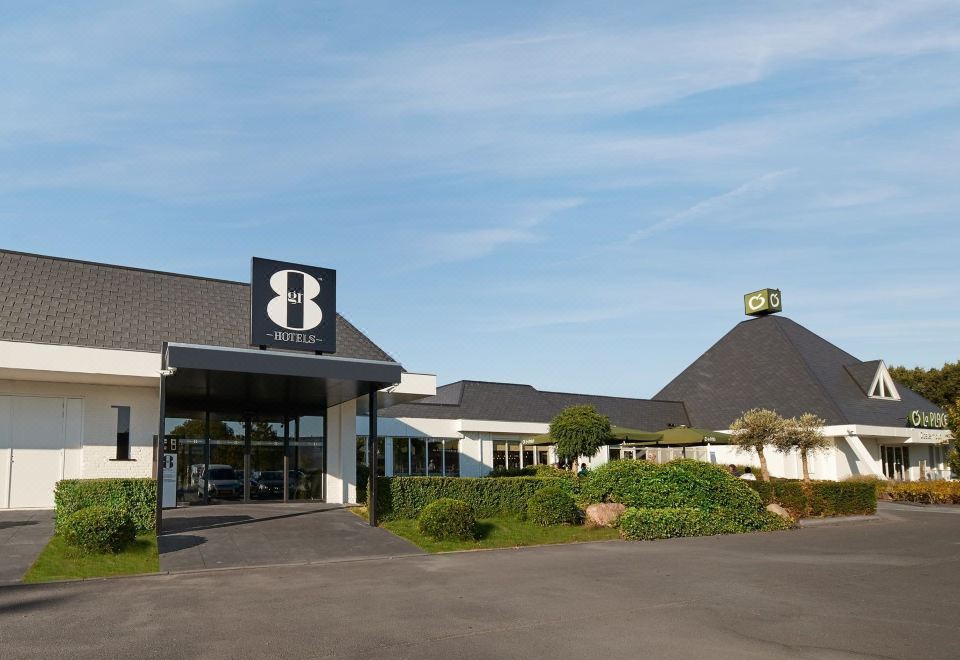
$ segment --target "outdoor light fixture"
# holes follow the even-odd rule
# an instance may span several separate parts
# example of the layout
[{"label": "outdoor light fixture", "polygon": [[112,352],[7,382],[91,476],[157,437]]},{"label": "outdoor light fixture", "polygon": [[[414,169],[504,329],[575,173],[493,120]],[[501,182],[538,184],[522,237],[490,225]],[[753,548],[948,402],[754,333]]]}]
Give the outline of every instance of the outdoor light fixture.
[{"label": "outdoor light fixture", "polygon": [[171,376],[175,375],[177,371],[177,367],[170,367],[163,369],[159,370],[159,373],[163,376]]}]

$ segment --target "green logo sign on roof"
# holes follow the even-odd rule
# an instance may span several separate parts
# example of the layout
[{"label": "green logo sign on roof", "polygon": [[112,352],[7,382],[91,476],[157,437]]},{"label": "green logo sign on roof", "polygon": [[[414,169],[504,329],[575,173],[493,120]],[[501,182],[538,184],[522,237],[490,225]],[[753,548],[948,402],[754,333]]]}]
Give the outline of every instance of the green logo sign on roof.
[{"label": "green logo sign on roof", "polygon": [[779,290],[775,289],[764,289],[744,295],[744,304],[745,314],[751,316],[759,316],[778,312],[782,311],[781,294]]}]

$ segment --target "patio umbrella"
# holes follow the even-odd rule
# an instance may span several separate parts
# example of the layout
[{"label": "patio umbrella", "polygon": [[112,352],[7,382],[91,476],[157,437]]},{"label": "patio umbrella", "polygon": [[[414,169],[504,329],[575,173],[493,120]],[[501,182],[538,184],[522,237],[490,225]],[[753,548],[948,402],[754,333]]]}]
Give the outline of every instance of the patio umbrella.
[{"label": "patio umbrella", "polygon": [[523,445],[550,445],[555,444],[554,440],[550,437],[549,433],[543,434],[521,440]]},{"label": "patio umbrella", "polygon": [[732,438],[730,434],[718,432],[708,429],[679,426],[659,431],[660,439],[656,444],[663,446],[683,446],[713,444],[729,444]]},{"label": "patio umbrella", "polygon": [[[661,433],[656,433],[648,432],[630,428],[617,426],[611,426],[611,440],[639,442],[655,442],[661,438]],[[524,445],[551,445],[556,443],[548,433],[527,438],[523,442]]]},{"label": "patio umbrella", "polygon": [[635,442],[655,442],[661,439],[662,435],[661,433],[648,432],[630,428],[613,425],[611,428],[611,439]]}]

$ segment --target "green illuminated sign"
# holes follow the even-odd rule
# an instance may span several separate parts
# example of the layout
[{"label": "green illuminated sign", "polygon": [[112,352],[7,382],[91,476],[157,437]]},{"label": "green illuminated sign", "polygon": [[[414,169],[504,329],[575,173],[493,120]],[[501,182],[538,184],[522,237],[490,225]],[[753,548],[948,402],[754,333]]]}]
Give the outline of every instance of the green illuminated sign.
[{"label": "green illuminated sign", "polygon": [[744,304],[745,314],[751,316],[759,316],[778,312],[782,311],[781,294],[779,290],[775,289],[764,289],[744,295]]},{"label": "green illuminated sign", "polygon": [[910,414],[908,418],[909,425],[916,428],[939,429],[948,429],[948,421],[946,413],[940,412],[930,412],[918,410],[914,410]]}]

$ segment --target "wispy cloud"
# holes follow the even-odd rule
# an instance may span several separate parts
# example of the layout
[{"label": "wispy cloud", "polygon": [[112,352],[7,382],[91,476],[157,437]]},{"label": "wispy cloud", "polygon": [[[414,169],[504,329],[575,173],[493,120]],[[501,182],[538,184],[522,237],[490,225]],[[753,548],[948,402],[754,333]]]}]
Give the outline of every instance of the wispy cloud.
[{"label": "wispy cloud", "polygon": [[476,227],[460,230],[438,232],[418,239],[426,248],[425,254],[417,263],[424,265],[472,260],[486,256],[503,247],[515,244],[531,243],[543,240],[539,228],[554,215],[581,205],[583,199],[555,199],[526,204],[516,211],[517,216],[506,224]]},{"label": "wispy cloud", "polygon": [[654,235],[681,227],[699,219],[711,216],[738,203],[742,200],[766,193],[775,186],[776,181],[790,173],[787,169],[763,174],[744,183],[729,191],[710,197],[664,219],[634,232],[627,239],[627,243],[634,243]]}]

